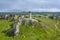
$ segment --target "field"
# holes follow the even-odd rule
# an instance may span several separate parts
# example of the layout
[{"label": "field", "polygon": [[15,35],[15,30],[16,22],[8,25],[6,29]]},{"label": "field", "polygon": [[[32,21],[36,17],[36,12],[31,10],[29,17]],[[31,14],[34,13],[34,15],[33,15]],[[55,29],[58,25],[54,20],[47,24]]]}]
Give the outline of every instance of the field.
[{"label": "field", "polygon": [[[9,29],[10,27],[11,29],[11,25],[12,25],[14,21],[10,21],[12,22],[5,20],[0,20],[0,40],[60,40],[60,25],[60,21],[58,20],[53,20],[49,18],[45,18],[37,17],[33,17],[40,21],[41,22],[37,23],[35,27],[33,29],[32,26],[34,24],[30,25],[26,24],[28,25],[20,25],[20,29],[19,27],[20,31],[17,37],[13,38],[11,35],[10,37],[5,35],[4,31]],[[58,22],[59,22],[59,24],[56,26],[58,26],[57,29],[54,25]],[[44,23],[44,27],[41,26],[41,24],[38,24],[40,23]]]}]

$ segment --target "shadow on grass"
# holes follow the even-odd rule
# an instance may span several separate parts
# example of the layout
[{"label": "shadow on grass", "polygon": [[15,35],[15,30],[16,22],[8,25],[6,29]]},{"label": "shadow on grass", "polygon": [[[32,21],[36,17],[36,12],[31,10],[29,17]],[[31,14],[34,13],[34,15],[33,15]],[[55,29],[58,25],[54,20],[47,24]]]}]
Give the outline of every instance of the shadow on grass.
[{"label": "shadow on grass", "polygon": [[2,31],[5,35],[6,36],[10,37],[14,37],[14,33],[13,24],[11,26],[10,24],[11,28],[6,30]]}]

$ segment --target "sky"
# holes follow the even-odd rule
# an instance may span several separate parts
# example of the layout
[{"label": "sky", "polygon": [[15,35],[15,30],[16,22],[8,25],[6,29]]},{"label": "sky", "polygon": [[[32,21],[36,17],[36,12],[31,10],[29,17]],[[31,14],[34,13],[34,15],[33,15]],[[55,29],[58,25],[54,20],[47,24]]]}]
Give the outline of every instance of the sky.
[{"label": "sky", "polygon": [[40,12],[60,12],[60,0],[0,0],[0,12],[16,12],[23,11],[27,11]]}]

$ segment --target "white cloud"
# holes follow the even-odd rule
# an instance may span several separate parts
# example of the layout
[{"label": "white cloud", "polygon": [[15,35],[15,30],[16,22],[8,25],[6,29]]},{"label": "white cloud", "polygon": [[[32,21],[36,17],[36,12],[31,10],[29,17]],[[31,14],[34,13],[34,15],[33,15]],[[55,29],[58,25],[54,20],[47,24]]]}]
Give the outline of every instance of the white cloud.
[{"label": "white cloud", "polygon": [[56,11],[60,11],[60,0],[0,0],[0,12],[6,11],[17,10],[30,11],[28,10],[35,11],[40,11],[38,12],[43,11],[50,11],[55,12]]},{"label": "white cloud", "polygon": [[52,8],[46,9],[38,8],[34,8],[36,9],[30,9],[28,10],[32,11],[36,12],[34,11],[41,12],[60,12],[60,9],[56,8]]}]

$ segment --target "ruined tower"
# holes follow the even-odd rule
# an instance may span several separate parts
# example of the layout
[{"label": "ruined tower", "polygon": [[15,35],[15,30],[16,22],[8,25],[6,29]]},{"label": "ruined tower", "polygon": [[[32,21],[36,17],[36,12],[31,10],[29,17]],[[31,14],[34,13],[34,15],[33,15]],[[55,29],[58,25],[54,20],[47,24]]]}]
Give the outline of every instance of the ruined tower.
[{"label": "ruined tower", "polygon": [[29,16],[31,20],[32,18],[32,14],[29,10]]}]

